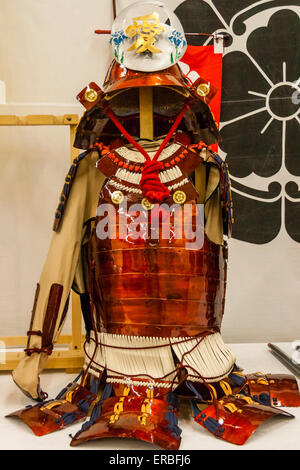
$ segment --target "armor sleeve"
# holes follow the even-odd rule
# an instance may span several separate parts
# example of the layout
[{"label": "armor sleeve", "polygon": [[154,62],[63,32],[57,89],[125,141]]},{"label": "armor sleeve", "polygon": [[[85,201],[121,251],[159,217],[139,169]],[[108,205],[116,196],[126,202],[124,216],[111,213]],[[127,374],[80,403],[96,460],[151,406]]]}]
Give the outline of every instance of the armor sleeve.
[{"label": "armor sleeve", "polygon": [[68,301],[75,274],[78,269],[81,247],[86,231],[86,222],[95,217],[99,193],[105,178],[103,174],[96,170],[95,164],[99,157],[98,152],[92,151],[79,164],[69,195],[63,217],[58,230],[54,232],[48,253],[36,291],[28,335],[28,340],[25,357],[21,360],[12,375],[15,382],[27,396],[39,400],[43,399],[45,395],[40,388],[39,381],[39,374],[45,366],[48,356],[52,353],[53,345],[57,340],[62,329],[68,308]]}]

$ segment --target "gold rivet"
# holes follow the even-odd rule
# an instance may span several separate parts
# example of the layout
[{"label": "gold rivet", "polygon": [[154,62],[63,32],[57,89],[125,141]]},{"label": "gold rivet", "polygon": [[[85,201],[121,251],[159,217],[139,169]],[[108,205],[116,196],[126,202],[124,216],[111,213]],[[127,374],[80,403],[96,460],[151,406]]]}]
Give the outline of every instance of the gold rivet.
[{"label": "gold rivet", "polygon": [[119,204],[124,200],[124,196],[122,192],[120,191],[114,191],[111,196],[111,199],[114,204]]},{"label": "gold rivet", "polygon": [[144,209],[149,210],[150,210],[155,206],[152,203],[145,198],[143,198],[141,203],[144,208]]},{"label": "gold rivet", "polygon": [[173,201],[178,204],[183,204],[186,200],[186,195],[183,191],[179,190],[177,190],[173,195]]},{"label": "gold rivet", "polygon": [[197,90],[197,94],[200,96],[207,96],[209,94],[210,90],[210,85],[205,83],[202,83],[198,85]]},{"label": "gold rivet", "polygon": [[97,92],[93,89],[90,88],[85,91],[85,99],[90,102],[92,102],[96,101],[96,100],[98,96]]}]

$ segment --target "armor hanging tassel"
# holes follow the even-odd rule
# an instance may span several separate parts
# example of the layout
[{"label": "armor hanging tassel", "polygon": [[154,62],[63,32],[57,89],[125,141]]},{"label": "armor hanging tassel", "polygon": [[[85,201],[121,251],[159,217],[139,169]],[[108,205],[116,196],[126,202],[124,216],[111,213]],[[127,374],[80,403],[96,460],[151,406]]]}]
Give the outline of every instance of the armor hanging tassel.
[{"label": "armor hanging tassel", "polygon": [[142,173],[142,177],[140,183],[140,187],[142,191],[143,195],[149,202],[154,203],[161,203],[169,196],[170,192],[168,188],[161,182],[158,174],[160,170],[164,169],[162,162],[156,161],[147,161],[144,166]]}]

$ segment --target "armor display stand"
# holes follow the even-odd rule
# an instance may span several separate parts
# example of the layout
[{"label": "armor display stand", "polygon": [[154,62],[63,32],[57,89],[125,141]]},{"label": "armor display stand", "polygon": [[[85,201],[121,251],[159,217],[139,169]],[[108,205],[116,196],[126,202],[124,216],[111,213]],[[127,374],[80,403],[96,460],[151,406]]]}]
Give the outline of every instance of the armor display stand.
[{"label": "armor display stand", "polygon": [[146,139],[153,140],[153,92],[152,87],[139,87],[140,113],[140,138],[144,138]]},{"label": "armor display stand", "polygon": [[[69,345],[68,349],[55,350],[49,359],[46,366],[47,369],[66,369],[66,372],[72,373],[78,370],[82,367],[84,354],[82,346],[84,338],[82,334],[80,300],[78,295],[73,292],[72,299],[72,335],[61,335],[58,341],[58,346]],[[69,126],[70,132],[70,154],[71,162],[76,158],[78,151],[73,145],[75,134],[79,119],[78,114],[68,114],[63,116],[45,115],[30,115],[26,116],[4,115],[0,115],[0,126],[48,126],[52,125],[63,126]],[[16,351],[7,352],[6,349],[4,363],[0,363],[0,371],[6,371],[14,369],[25,353]],[[1,336],[0,340],[5,348],[17,349],[24,348],[27,342],[27,336]]]}]

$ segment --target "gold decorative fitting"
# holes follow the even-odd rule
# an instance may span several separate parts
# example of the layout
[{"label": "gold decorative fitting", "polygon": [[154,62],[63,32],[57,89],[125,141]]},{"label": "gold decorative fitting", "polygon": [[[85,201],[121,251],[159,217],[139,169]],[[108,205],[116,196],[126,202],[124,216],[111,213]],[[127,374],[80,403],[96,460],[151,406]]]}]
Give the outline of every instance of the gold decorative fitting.
[{"label": "gold decorative fitting", "polygon": [[158,53],[163,52],[154,45],[157,40],[156,36],[160,34],[166,30],[159,22],[159,16],[155,11],[151,14],[134,18],[133,19],[133,24],[128,27],[125,32],[128,36],[132,38],[138,36],[137,40],[134,43],[127,51],[134,51],[134,49],[136,53],[142,53],[148,51],[152,53]]},{"label": "gold decorative fitting", "polygon": [[139,417],[138,415],[138,419],[142,425],[146,425],[147,418],[148,418],[151,413],[151,405],[150,401],[152,397],[153,399],[153,390],[151,389],[147,389],[147,398],[145,398],[142,404],[141,409],[141,413],[142,413]]},{"label": "gold decorative fitting", "polygon": [[96,100],[98,96],[97,91],[91,88],[85,91],[85,98],[88,102],[92,102],[96,101]]},{"label": "gold decorative fitting", "polygon": [[177,190],[173,195],[173,201],[178,204],[183,204],[186,200],[186,195],[183,191],[179,190]]},{"label": "gold decorative fitting", "polygon": [[197,93],[198,95],[203,97],[208,95],[210,91],[210,85],[205,83],[201,83],[203,84],[199,84],[197,88]]},{"label": "gold decorative fitting", "polygon": [[224,403],[224,408],[226,408],[229,412],[233,413],[238,412],[242,412],[242,410],[238,409],[236,405],[232,403],[226,403],[225,405]]},{"label": "gold decorative fitting", "polygon": [[67,403],[67,400],[54,400],[52,401],[46,405],[41,407],[40,409],[41,411],[48,410],[49,410],[57,406],[59,406],[63,404]]},{"label": "gold decorative fitting", "polygon": [[120,204],[124,199],[124,193],[123,195],[122,191],[116,190],[118,191],[114,191],[111,196],[111,199],[114,204]]},{"label": "gold decorative fitting", "polygon": [[143,198],[141,203],[144,209],[148,210],[152,210],[154,206],[152,203],[145,198]]},{"label": "gold decorative fitting", "polygon": [[236,394],[236,398],[244,400],[247,404],[253,404],[254,402],[251,397],[245,396],[246,395]]},{"label": "gold decorative fitting", "polygon": [[260,384],[268,386],[269,384],[269,382],[264,378],[259,378],[257,381],[258,384]]},{"label": "gold decorative fitting", "polygon": [[123,396],[120,397],[118,402],[115,403],[114,408],[114,414],[111,415],[109,419],[109,423],[112,424],[116,422],[119,418],[119,416],[124,410],[124,404],[125,398],[129,395],[130,391],[130,387],[126,387],[125,385],[123,392]]},{"label": "gold decorative fitting", "polygon": [[68,391],[66,394],[66,401],[70,403],[72,403],[72,398],[74,393],[77,388],[77,386],[75,390]]}]

